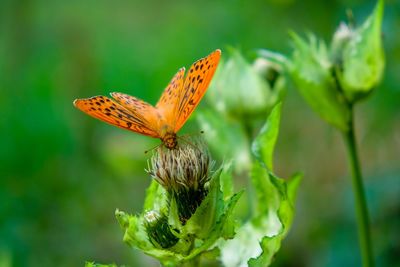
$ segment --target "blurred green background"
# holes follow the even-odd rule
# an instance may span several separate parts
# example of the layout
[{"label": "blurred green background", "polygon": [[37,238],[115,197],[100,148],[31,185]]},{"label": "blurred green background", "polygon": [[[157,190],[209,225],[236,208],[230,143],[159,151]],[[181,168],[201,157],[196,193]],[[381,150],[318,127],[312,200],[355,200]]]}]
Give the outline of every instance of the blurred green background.
[{"label": "blurred green background", "polygon": [[[373,9],[375,1],[265,0],[261,1],[80,1],[0,0],[0,191],[0,266],[82,266],[86,260],[135,266],[158,266],[155,261],[122,243],[122,233],[114,217],[115,208],[140,213],[149,177],[144,171],[147,157],[143,152],[160,142],[94,120],[73,107],[73,99],[119,91],[137,96],[151,103],[155,103],[163,89],[180,66],[187,66],[217,48],[223,49],[230,44],[248,53],[259,47],[290,54],[288,30],[299,32],[313,31],[327,41],[345,15],[346,8],[352,8],[357,21],[361,22]],[[351,190],[342,140],[337,132],[317,117],[294,90],[287,93],[282,116],[282,124],[275,162],[279,174],[285,178],[298,169],[306,175],[300,190],[294,226],[276,258],[276,266],[356,266],[360,264]],[[400,266],[400,111],[400,1],[388,0],[386,4],[383,27],[387,66],[383,82],[372,96],[357,107],[357,132],[372,223],[375,257],[379,266]],[[195,121],[191,120],[182,132],[192,132]]]}]

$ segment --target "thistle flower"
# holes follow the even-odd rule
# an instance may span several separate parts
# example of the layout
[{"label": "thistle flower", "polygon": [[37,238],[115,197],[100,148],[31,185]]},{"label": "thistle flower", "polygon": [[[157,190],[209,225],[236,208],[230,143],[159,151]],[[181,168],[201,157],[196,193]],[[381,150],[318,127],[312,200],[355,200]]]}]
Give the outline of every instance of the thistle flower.
[{"label": "thistle flower", "polygon": [[179,218],[183,224],[191,217],[207,194],[206,184],[210,178],[210,170],[213,164],[208,149],[202,140],[187,140],[186,142],[182,142],[174,149],[170,150],[160,146],[149,161],[149,166],[148,173],[160,184],[161,184],[177,204]]}]

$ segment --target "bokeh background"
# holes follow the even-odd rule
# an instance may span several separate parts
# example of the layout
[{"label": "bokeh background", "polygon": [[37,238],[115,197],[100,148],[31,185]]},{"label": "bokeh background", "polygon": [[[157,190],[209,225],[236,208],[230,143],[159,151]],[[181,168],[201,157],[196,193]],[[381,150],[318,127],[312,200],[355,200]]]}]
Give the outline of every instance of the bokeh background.
[{"label": "bokeh background", "polygon": [[[89,1],[0,0],[0,266],[82,266],[86,260],[135,266],[158,266],[155,261],[122,243],[122,232],[113,215],[116,208],[135,213],[141,211],[146,188],[151,178],[144,172],[147,156],[143,152],[160,142],[95,121],[73,107],[73,99],[119,91],[134,95],[154,104],[171,77],[179,67],[186,66],[217,48],[238,47],[247,54],[258,47],[290,54],[289,29],[301,33],[312,31],[327,41],[345,15],[346,8],[352,8],[357,21],[361,22],[373,9],[375,1],[352,0],[348,1],[286,0],[240,1]],[[300,189],[294,225],[276,258],[275,266],[356,266],[360,264],[351,190],[342,140],[337,132],[317,117],[294,90],[288,90],[283,108],[282,123],[275,161],[278,174],[286,178],[295,171],[303,171],[305,176]],[[387,64],[384,80],[372,96],[357,107],[357,133],[372,223],[375,257],[379,266],[400,266],[400,79],[400,2],[387,0],[383,25]],[[194,132],[196,121],[191,120],[182,132]]]}]

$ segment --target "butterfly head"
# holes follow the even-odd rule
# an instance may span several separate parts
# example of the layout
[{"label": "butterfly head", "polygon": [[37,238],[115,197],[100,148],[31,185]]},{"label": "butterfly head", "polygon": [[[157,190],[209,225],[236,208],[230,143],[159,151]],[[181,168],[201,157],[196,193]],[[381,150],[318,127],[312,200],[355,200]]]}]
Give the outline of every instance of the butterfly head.
[{"label": "butterfly head", "polygon": [[160,139],[162,140],[162,141],[166,148],[167,147],[169,149],[175,149],[177,145],[177,138],[175,133],[168,133]]}]

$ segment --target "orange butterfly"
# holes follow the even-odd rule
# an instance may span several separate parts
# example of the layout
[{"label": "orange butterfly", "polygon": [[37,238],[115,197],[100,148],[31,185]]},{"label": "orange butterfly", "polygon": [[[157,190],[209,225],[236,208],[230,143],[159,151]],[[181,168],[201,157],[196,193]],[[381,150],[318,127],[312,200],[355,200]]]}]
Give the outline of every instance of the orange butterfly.
[{"label": "orange butterfly", "polygon": [[78,99],[73,102],[77,108],[91,116],[118,127],[142,134],[148,136],[156,138],[160,138],[165,146],[170,149],[174,149],[177,145],[177,139],[176,134],[185,123],[200,101],[205,93],[218,65],[220,59],[221,51],[218,49],[206,57],[199,60],[192,64],[185,79],[185,68],[181,68],[169,83],[155,107],[135,97],[120,93],[111,93],[113,99],[103,96],[97,96],[85,99]]}]

